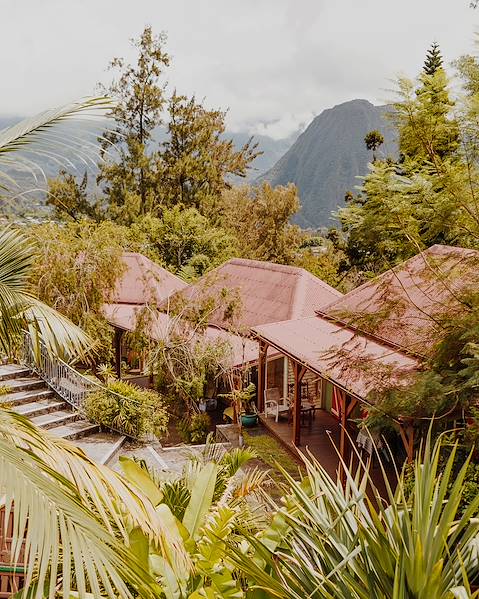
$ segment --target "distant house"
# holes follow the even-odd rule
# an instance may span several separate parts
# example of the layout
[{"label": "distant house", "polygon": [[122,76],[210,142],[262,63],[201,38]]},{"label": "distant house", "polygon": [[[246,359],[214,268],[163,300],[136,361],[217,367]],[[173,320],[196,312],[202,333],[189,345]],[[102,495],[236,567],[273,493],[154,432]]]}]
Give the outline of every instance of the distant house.
[{"label": "distant house", "polygon": [[[280,353],[287,358],[290,385],[289,396],[293,398],[293,421],[291,425],[291,444],[298,446],[301,442],[301,414],[312,405],[322,408],[342,423],[341,446],[344,450],[346,425],[353,418],[360,417],[361,409],[367,410],[369,391],[392,385],[407,384],[444,333],[443,321],[458,314],[465,308],[461,295],[470,288],[476,288],[479,281],[479,251],[436,245],[318,309],[313,317],[253,326],[250,333],[259,341],[258,396],[260,408],[264,408],[265,390],[278,384],[268,378],[267,352]],[[400,430],[406,450],[411,457],[413,442],[413,427],[409,423]],[[313,387],[307,380],[317,382]]]}]

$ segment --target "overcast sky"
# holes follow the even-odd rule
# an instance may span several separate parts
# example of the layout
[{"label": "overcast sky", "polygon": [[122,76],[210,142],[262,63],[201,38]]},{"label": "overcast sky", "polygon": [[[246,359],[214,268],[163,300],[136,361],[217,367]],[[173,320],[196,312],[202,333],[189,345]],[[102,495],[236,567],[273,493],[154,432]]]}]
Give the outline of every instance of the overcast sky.
[{"label": "overcast sky", "polygon": [[0,56],[2,75],[0,115],[28,115],[93,93],[97,81],[107,81],[106,65],[113,56],[132,57],[128,39],[139,35],[145,24],[151,24],[156,32],[163,30],[168,34],[167,47],[173,59],[167,78],[181,93],[194,93],[212,107],[229,107],[228,123],[230,128],[265,132],[275,137],[286,136],[325,108],[355,98],[365,98],[381,104],[390,98],[391,79],[399,73],[414,75],[418,72],[430,42],[437,40],[448,62],[464,53],[475,52],[474,39],[479,27],[479,9],[471,11],[466,0],[286,0],[0,0]]}]

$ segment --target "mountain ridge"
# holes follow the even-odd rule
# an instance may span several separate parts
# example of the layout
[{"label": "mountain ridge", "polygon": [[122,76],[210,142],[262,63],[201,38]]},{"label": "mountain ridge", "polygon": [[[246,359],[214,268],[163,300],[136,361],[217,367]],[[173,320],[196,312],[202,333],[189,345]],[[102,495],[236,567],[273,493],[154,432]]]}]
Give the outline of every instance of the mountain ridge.
[{"label": "mountain ridge", "polygon": [[344,196],[347,191],[353,191],[359,183],[358,177],[367,175],[368,165],[372,158],[372,153],[365,148],[364,137],[370,130],[378,129],[383,135],[386,141],[379,151],[380,154],[394,156],[397,152],[394,126],[385,118],[392,108],[387,105],[376,106],[364,99],[353,99],[324,110],[316,116],[277,163],[255,180],[256,184],[267,181],[273,185],[285,185],[292,182],[298,187],[302,208],[294,221],[304,228],[316,228],[330,226],[334,221],[332,215],[340,206],[344,205]]}]

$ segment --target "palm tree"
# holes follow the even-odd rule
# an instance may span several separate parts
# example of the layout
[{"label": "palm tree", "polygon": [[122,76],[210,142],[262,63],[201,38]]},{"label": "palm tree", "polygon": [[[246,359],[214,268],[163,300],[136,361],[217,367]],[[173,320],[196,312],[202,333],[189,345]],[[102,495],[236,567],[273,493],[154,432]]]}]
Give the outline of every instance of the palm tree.
[{"label": "palm tree", "polygon": [[[130,587],[136,588],[142,597],[158,596],[153,590],[155,582],[142,568],[125,542],[129,533],[126,523],[134,525],[157,542],[168,534],[148,500],[109,469],[98,466],[72,445],[38,429],[22,416],[0,409],[0,500],[4,522],[12,521],[11,557],[17,563],[21,555],[26,567],[25,596],[38,597],[55,597],[58,584],[68,597],[71,589],[75,587],[83,598],[89,590],[93,597],[132,597]],[[34,248],[19,231],[5,226],[0,232],[0,349],[10,354],[18,345],[22,331],[26,328],[36,340],[41,339],[52,353],[71,356],[82,353],[91,346],[91,341],[84,332],[56,311],[38,300],[33,294],[29,284],[29,273],[34,257]],[[17,185],[10,175],[1,169],[17,163],[33,170],[35,162],[16,152],[33,143],[33,154],[51,156],[68,146],[68,141],[51,133],[52,126],[82,112],[107,105],[105,99],[95,99],[55,110],[21,123],[0,133],[0,180],[2,189]]]},{"label": "palm tree", "polygon": [[209,446],[204,455],[188,461],[182,474],[173,480],[151,473],[142,465],[128,458],[122,458],[125,479],[106,467],[96,465],[68,442],[56,439],[21,416],[0,410],[0,488],[5,489],[4,506],[14,519],[12,555],[17,557],[23,549],[26,568],[25,591],[19,596],[49,598],[77,591],[80,597],[98,597],[192,598],[205,596],[197,593],[204,587],[211,587],[215,597],[243,598],[241,587],[224,560],[226,541],[241,524],[256,532],[258,528],[258,510],[248,506],[247,499],[255,496],[264,483],[266,473],[255,470],[239,475],[239,469],[255,455],[251,450],[239,449],[226,453],[215,446]]},{"label": "palm tree", "polygon": [[86,457],[83,452],[68,442],[49,435],[48,431],[40,430],[23,416],[0,409],[0,486],[3,496],[1,502],[6,514],[6,520],[13,518],[13,535],[11,547],[12,562],[16,563],[21,555],[26,572],[24,592],[21,596],[51,598],[59,591],[69,598],[71,589],[78,590],[80,597],[133,597],[130,589],[134,588],[140,597],[159,597],[157,584],[129,547],[129,535],[133,527],[159,545],[174,548],[174,539],[147,497],[108,468],[97,465]]},{"label": "palm tree", "polygon": [[[28,280],[35,255],[34,246],[18,231],[5,227],[0,230],[0,349],[9,356],[18,345],[21,332],[27,329],[34,339],[43,341],[50,352],[66,357],[82,354],[93,344],[84,332],[60,314],[34,297]],[[54,127],[74,117],[94,118],[111,105],[107,98],[101,97],[67,105],[25,120],[0,132],[0,193],[20,187],[8,170],[13,166],[28,170],[36,179],[38,172],[45,177],[42,170],[34,160],[39,157],[53,159],[59,166],[71,163],[65,155],[67,151],[78,153],[83,160],[94,151],[95,145],[70,133],[64,129],[59,136]]]}]

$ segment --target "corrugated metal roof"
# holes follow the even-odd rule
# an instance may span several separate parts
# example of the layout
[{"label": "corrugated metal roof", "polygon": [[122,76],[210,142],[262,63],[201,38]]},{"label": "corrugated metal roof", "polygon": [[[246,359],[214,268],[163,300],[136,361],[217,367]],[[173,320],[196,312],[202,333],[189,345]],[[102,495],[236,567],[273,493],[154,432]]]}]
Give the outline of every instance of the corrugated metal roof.
[{"label": "corrugated metal roof", "polygon": [[366,398],[369,392],[393,384],[406,384],[419,365],[417,360],[366,337],[359,335],[349,328],[341,327],[318,316],[300,319],[280,322],[254,327],[252,332],[270,343],[276,348],[299,361],[322,376],[331,380],[352,394],[360,398]]},{"label": "corrugated metal roof", "polygon": [[125,271],[118,281],[113,294],[112,303],[120,303],[141,305],[150,303],[158,305],[171,294],[184,288],[188,285],[178,277],[168,271],[141,254],[130,252],[125,252],[122,257],[126,267]]},{"label": "corrugated metal roof", "polygon": [[319,313],[347,323],[361,331],[365,331],[384,341],[394,344],[407,351],[426,356],[434,344],[442,338],[443,330],[438,321],[446,315],[456,315],[464,310],[464,306],[458,299],[458,294],[468,288],[477,288],[479,281],[479,251],[440,245],[435,245],[394,268],[355,289],[329,305],[320,309]]},{"label": "corrugated metal roof", "polygon": [[[234,367],[257,361],[259,349],[256,341],[230,333],[222,329],[212,326],[208,326],[206,330],[206,336],[209,341],[223,340],[229,343],[231,347],[230,366]],[[104,314],[110,324],[126,331],[134,331],[136,327],[137,319],[142,306],[138,306],[125,304],[108,304],[104,306]],[[172,327],[175,326],[174,319],[168,315],[155,310],[151,312],[151,320],[149,324],[148,332],[150,337],[155,340],[164,340],[168,339]]]},{"label": "corrugated metal roof", "polygon": [[[317,310],[340,298],[342,294],[321,280],[302,268],[246,259],[232,259],[205,276],[197,283],[180,292],[190,299],[201,293],[214,294],[225,288],[238,290],[242,305],[239,316],[235,325],[241,327],[249,327],[261,324],[310,316]],[[210,322],[219,326],[225,325],[221,313],[211,315]]]}]

